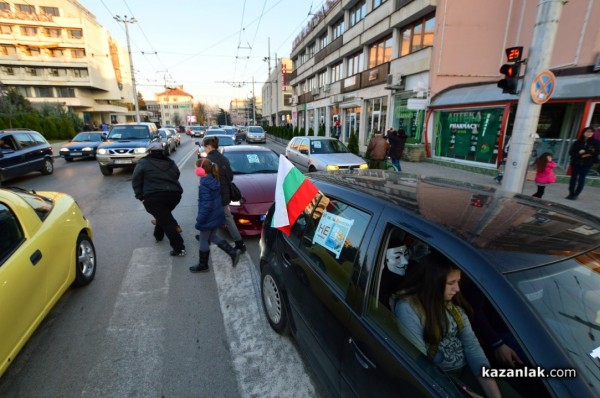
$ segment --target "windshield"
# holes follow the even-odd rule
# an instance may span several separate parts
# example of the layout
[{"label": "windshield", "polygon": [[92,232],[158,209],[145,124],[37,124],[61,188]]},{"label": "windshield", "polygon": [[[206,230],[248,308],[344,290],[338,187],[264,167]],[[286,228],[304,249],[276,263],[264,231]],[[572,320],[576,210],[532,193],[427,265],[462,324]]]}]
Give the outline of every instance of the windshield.
[{"label": "windshield", "polygon": [[349,151],[347,147],[338,140],[312,140],[311,143],[311,153],[314,154],[342,153],[348,153]]},{"label": "windshield", "polygon": [[600,391],[600,248],[583,255],[561,262],[509,275],[509,280],[536,311],[568,355],[579,367],[578,376],[583,376],[589,384]]},{"label": "windshield", "polygon": [[31,206],[37,215],[43,222],[46,218],[53,208],[54,204],[53,200],[47,197],[38,194],[32,190],[27,190],[17,187],[12,187],[8,188],[18,195],[26,202]]},{"label": "windshield", "polygon": [[100,134],[92,133],[78,133],[72,140],[72,141],[81,142],[94,142],[101,141],[101,136]]},{"label": "windshield", "polygon": [[244,174],[267,173],[277,173],[278,169],[279,159],[278,155],[271,151],[249,152],[239,152],[225,152],[225,155],[229,161],[234,174]]},{"label": "windshield", "polygon": [[113,126],[107,138],[109,140],[148,140],[151,138],[147,127],[142,125],[133,125],[129,126]]},{"label": "windshield", "polygon": [[248,132],[253,133],[264,133],[263,129],[260,127],[249,127],[248,130]]}]

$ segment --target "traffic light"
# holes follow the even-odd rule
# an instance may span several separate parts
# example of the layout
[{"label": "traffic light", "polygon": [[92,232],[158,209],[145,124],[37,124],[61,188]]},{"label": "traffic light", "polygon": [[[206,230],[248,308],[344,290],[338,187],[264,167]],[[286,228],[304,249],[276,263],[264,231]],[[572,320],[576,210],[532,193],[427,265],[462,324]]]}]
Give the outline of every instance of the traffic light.
[{"label": "traffic light", "polygon": [[504,93],[517,94],[520,67],[520,63],[511,63],[509,64],[504,64],[500,69],[500,73],[504,74],[504,78],[498,82],[498,87],[502,89]]},{"label": "traffic light", "polygon": [[520,66],[522,62],[522,53],[523,47],[518,47],[512,47],[505,50],[507,57],[507,61],[510,62],[501,66],[500,71],[505,77],[498,82],[498,87],[502,89],[503,93],[518,94],[518,83],[520,70]]}]

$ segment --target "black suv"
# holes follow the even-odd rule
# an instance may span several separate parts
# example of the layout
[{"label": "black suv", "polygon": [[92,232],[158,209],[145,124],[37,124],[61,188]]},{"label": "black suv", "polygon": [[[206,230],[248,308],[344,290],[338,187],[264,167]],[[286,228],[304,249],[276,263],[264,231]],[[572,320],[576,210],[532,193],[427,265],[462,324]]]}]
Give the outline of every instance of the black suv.
[{"label": "black suv", "polygon": [[[497,384],[512,387],[517,396],[594,397],[600,389],[599,346],[600,332],[600,218],[552,202],[499,191],[495,188],[381,170],[346,171],[311,173],[309,178],[320,191],[292,225],[288,235],[271,227],[274,208],[269,211],[262,227],[260,271],[263,306],[271,327],[279,333],[289,332],[331,396],[378,397],[416,396],[467,397],[464,360],[447,372],[448,363],[455,359],[452,348],[473,350],[480,343],[489,361],[490,377],[501,375],[508,368],[491,353],[496,349],[489,328],[501,336],[500,343],[511,347],[523,362],[509,368],[517,377],[505,377]],[[437,279],[439,296],[448,289],[451,272],[460,274],[460,292],[473,308],[473,315],[461,318],[465,340],[458,331],[462,344],[429,346],[423,340],[424,312],[408,320],[402,317],[408,305],[414,305],[414,292],[422,289],[433,264],[453,264],[452,270]],[[546,377],[530,377],[533,370],[545,370]],[[484,362],[467,354],[467,360]],[[447,309],[447,318],[456,316]],[[482,372],[486,365],[475,369]]]},{"label": "black suv", "polygon": [[159,140],[157,126],[153,123],[127,123],[113,125],[104,142],[99,145],[97,149],[96,156],[102,174],[106,176],[112,175],[114,168],[131,168],[135,166],[140,159],[146,156],[147,148],[153,140]]},{"label": "black suv", "polygon": [[26,174],[30,172],[38,171],[45,175],[52,174],[54,170],[53,163],[53,153],[52,148],[45,138],[39,133],[35,131],[26,129],[11,129],[7,130],[0,130],[0,182]]}]

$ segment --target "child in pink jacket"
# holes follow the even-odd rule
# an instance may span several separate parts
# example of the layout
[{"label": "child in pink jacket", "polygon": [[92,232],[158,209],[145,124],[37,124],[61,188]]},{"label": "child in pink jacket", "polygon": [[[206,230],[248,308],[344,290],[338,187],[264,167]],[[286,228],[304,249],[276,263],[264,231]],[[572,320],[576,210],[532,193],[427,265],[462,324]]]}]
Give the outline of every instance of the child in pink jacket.
[{"label": "child in pink jacket", "polygon": [[537,192],[531,196],[541,198],[542,198],[545,190],[545,186],[556,182],[556,177],[553,170],[556,166],[556,164],[553,160],[553,156],[551,152],[546,152],[539,156],[535,163],[536,171],[535,180],[534,180],[537,185]]}]

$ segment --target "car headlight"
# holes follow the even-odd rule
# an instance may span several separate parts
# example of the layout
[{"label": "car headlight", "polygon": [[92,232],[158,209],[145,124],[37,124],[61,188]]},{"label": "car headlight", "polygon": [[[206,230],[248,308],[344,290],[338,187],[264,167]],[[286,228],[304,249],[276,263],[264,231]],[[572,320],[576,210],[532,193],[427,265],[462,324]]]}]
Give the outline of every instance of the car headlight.
[{"label": "car headlight", "polygon": [[62,148],[61,147],[60,152],[69,152],[69,149],[67,148]]},{"label": "car headlight", "polygon": [[109,153],[108,149],[102,148],[101,148],[97,150],[97,153],[101,155],[105,155]]},{"label": "car headlight", "polygon": [[86,147],[82,149],[84,152],[88,152],[93,151],[93,148],[89,147]]},{"label": "car headlight", "polygon": [[359,168],[360,169],[368,169],[368,164],[364,163],[360,165]]},{"label": "car headlight", "polygon": [[135,154],[143,154],[147,152],[147,149],[145,148],[135,148],[134,151]]},{"label": "car headlight", "polygon": [[339,170],[339,166],[337,165],[328,164],[325,169],[328,171],[334,171]]}]

